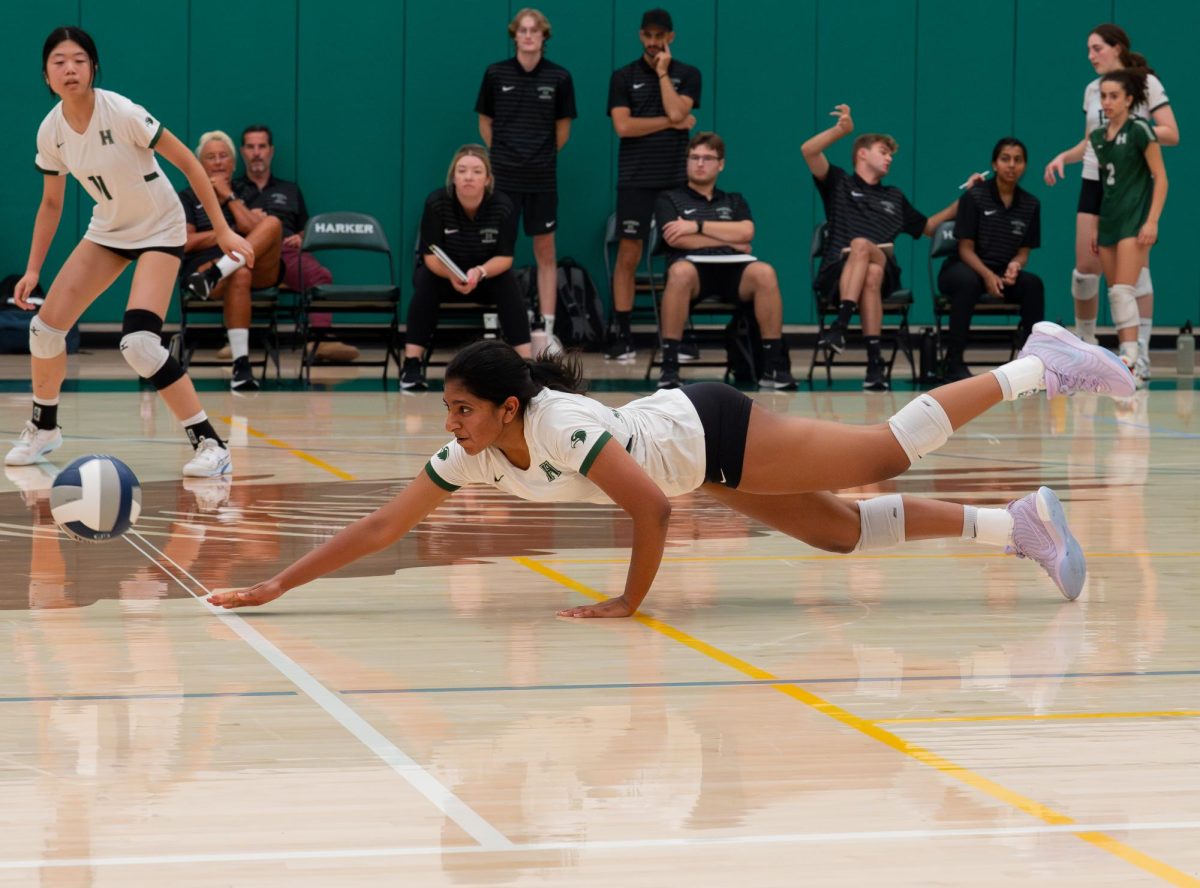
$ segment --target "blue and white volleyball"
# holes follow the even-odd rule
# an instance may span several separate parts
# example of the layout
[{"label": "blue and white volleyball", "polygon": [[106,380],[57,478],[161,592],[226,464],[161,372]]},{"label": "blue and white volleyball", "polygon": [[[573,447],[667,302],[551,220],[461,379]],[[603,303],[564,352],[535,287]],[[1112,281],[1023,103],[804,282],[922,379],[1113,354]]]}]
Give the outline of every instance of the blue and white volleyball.
[{"label": "blue and white volleyball", "polygon": [[50,505],[53,520],[68,535],[80,541],[99,542],[117,538],[129,530],[139,517],[141,506],[141,489],[137,478],[127,465],[115,457],[104,455],[89,455],[77,459],[64,468],[56,477],[51,488]]}]

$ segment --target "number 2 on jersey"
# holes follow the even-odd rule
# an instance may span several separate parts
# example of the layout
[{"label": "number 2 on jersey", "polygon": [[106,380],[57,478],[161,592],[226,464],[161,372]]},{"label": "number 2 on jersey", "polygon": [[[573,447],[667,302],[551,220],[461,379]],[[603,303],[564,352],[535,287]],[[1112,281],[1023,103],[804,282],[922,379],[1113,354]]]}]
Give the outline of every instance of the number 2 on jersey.
[{"label": "number 2 on jersey", "polygon": [[88,180],[92,182],[95,187],[102,193],[105,198],[111,200],[112,196],[107,189],[102,177],[100,176],[87,176]]},{"label": "number 2 on jersey", "polygon": [[1115,165],[1110,162],[1105,164],[1108,174],[1106,184],[1112,186],[1116,184],[1115,179]]}]

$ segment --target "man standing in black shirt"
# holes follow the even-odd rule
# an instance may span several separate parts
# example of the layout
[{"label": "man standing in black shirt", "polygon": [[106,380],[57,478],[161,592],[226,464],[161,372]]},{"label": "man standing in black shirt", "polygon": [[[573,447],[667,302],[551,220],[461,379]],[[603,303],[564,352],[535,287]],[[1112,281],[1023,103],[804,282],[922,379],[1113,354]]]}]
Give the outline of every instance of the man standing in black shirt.
[{"label": "man standing in black shirt", "polygon": [[555,233],[557,229],[556,156],[568,140],[571,122],[576,115],[573,81],[568,70],[544,58],[544,45],[551,37],[551,26],[545,15],[535,8],[522,8],[513,18],[507,29],[516,46],[516,55],[486,68],[476,104],[481,137],[490,150],[497,189],[506,194],[524,217],[524,232],[533,238],[540,311],[545,322],[546,350],[556,353],[562,346],[553,334],[557,292]]},{"label": "man standing in black shirt", "polygon": [[852,147],[853,174],[831,164],[823,152],[854,129],[849,106],[841,104],[830,114],[838,119],[832,127],[811,137],[801,149],[823,200],[829,230],[816,284],[827,302],[839,298],[838,320],[827,329],[826,342],[836,353],[845,350],[845,330],[854,311],[859,311],[867,349],[868,365],[863,388],[869,391],[887,391],[890,385],[881,355],[882,298],[900,286],[900,271],[892,255],[895,237],[904,232],[915,238],[931,234],[941,222],[954,217],[957,200],[929,219],[915,209],[898,188],[882,185],[898,146],[890,136],[874,133],[858,136]]},{"label": "man standing in black shirt", "polygon": [[[303,195],[297,183],[275,178],[271,171],[274,153],[272,131],[264,123],[247,126],[242,133],[240,150],[246,174],[233,182],[234,191],[254,213],[273,216],[280,220],[283,236],[280,259],[283,269],[283,285],[299,293],[301,287],[330,284],[333,279],[332,274],[311,255],[302,252],[302,236],[309,217]],[[317,360],[334,362],[351,361],[359,357],[359,350],[353,346],[333,340],[325,340],[318,344]],[[315,326],[329,326],[332,317],[327,313],[312,313],[309,321]]]},{"label": "man standing in black shirt", "polygon": [[619,140],[616,223],[619,242],[612,284],[617,336],[605,355],[609,359],[632,360],[635,356],[630,328],[630,317],[634,301],[635,273],[649,229],[655,201],[659,191],[683,186],[687,182],[686,151],[689,130],[696,124],[692,111],[700,106],[701,76],[698,69],[674,59],[669,48],[675,37],[671,15],[662,8],[645,12],[639,33],[644,52],[638,60],[613,72],[607,107]]},{"label": "man standing in black shirt", "polygon": [[687,186],[660,193],[655,206],[655,219],[666,243],[667,278],[662,300],[663,359],[659,388],[674,388],[680,386],[679,355],[682,334],[692,300],[711,295],[751,302],[761,332],[764,352],[764,369],[760,386],[778,389],[795,387],[782,342],[782,302],[775,268],[748,255],[756,229],[749,206],[739,193],[726,193],[715,186],[725,164],[725,143],[717,133],[700,132],[689,141],[687,156]]}]

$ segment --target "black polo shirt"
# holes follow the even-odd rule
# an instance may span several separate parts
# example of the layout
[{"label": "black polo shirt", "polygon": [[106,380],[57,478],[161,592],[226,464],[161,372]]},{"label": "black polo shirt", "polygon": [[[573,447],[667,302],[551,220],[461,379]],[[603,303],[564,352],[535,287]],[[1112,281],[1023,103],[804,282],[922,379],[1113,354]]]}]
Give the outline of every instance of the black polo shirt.
[{"label": "black polo shirt", "polygon": [[[984,265],[1002,275],[1021,247],[1036,248],[1040,247],[1040,201],[1017,185],[1011,206],[1006,207],[1001,199],[996,181],[992,180],[975,184],[959,201],[954,230],[956,240],[969,239],[974,241],[975,251]],[[948,258],[957,262],[957,253]]]},{"label": "black polo shirt", "polygon": [[[655,204],[655,215],[658,231],[662,231],[666,223],[682,218],[689,221],[754,221],[749,206],[740,193],[730,193],[715,188],[711,200],[689,186],[685,186],[660,193]],[[731,246],[720,246],[681,250],[674,249],[663,241],[663,247],[667,266],[689,255],[732,255],[738,252]]]},{"label": "black polo shirt", "polygon": [[260,190],[256,184],[247,177],[243,176],[232,183],[233,191],[252,209],[260,209],[280,220],[285,238],[303,231],[309,218],[302,192],[296,183],[280,179],[270,176],[265,188]]},{"label": "black polo shirt", "polygon": [[[645,188],[673,188],[686,184],[686,152],[690,134],[687,130],[668,129],[644,136],[620,139],[618,163],[618,187]],[[632,63],[614,71],[611,77],[607,109],[609,116],[615,107],[629,107],[632,118],[666,117],[657,70],[648,64],[643,56]],[[667,74],[677,93],[693,99],[693,110],[700,108],[701,74],[697,68],[672,59]]]},{"label": "black polo shirt", "polygon": [[842,250],[848,247],[854,238],[864,237],[877,244],[894,243],[896,236],[902,232],[918,239],[923,233],[928,218],[913,207],[899,188],[879,184],[869,185],[855,173],[850,173],[832,164],[823,182],[814,176],[814,181],[823,201],[828,227],[826,247],[821,266],[842,259]]},{"label": "black polo shirt", "polygon": [[577,117],[573,83],[570,73],[561,66],[542,58],[528,73],[514,57],[491,65],[485,71],[475,107],[475,112],[492,118],[492,136],[491,157],[497,188],[507,192],[556,192],[556,121]]},{"label": "black polo shirt", "polygon": [[442,248],[464,272],[497,256],[513,256],[517,234],[517,219],[514,203],[505,195],[498,191],[483,200],[473,219],[468,216],[457,199],[443,186],[431,192],[426,201],[421,221],[421,238],[420,251],[422,255],[430,253],[430,245],[435,244]]},{"label": "black polo shirt", "polygon": [[[212,231],[213,227],[211,220],[194,191],[189,187],[178,192],[184,210],[186,223],[193,226],[197,232]],[[230,228],[237,230],[236,221],[227,204],[222,204],[222,213]]]}]

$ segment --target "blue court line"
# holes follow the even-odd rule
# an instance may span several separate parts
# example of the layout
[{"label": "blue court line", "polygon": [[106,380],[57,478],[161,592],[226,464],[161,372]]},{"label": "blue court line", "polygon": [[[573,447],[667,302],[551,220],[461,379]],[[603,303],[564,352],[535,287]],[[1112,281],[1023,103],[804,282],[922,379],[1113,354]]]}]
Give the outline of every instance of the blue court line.
[{"label": "blue court line", "polygon": [[[1200,675],[1200,669],[1187,670],[1045,673],[1023,673],[1003,675],[977,675],[865,676],[760,680],[756,679],[576,684],[550,684],[515,686],[463,686],[363,689],[343,689],[336,692],[342,695],[383,695],[596,690],[692,688],[792,685],[821,685],[893,682],[988,681],[1051,679],[1076,679],[1122,677],[1164,677]],[[127,701],[162,699],[166,700],[187,699],[299,697],[298,691],[280,691],[210,692],[178,693],[164,692],[140,694],[10,696],[0,698],[0,703]]]}]

